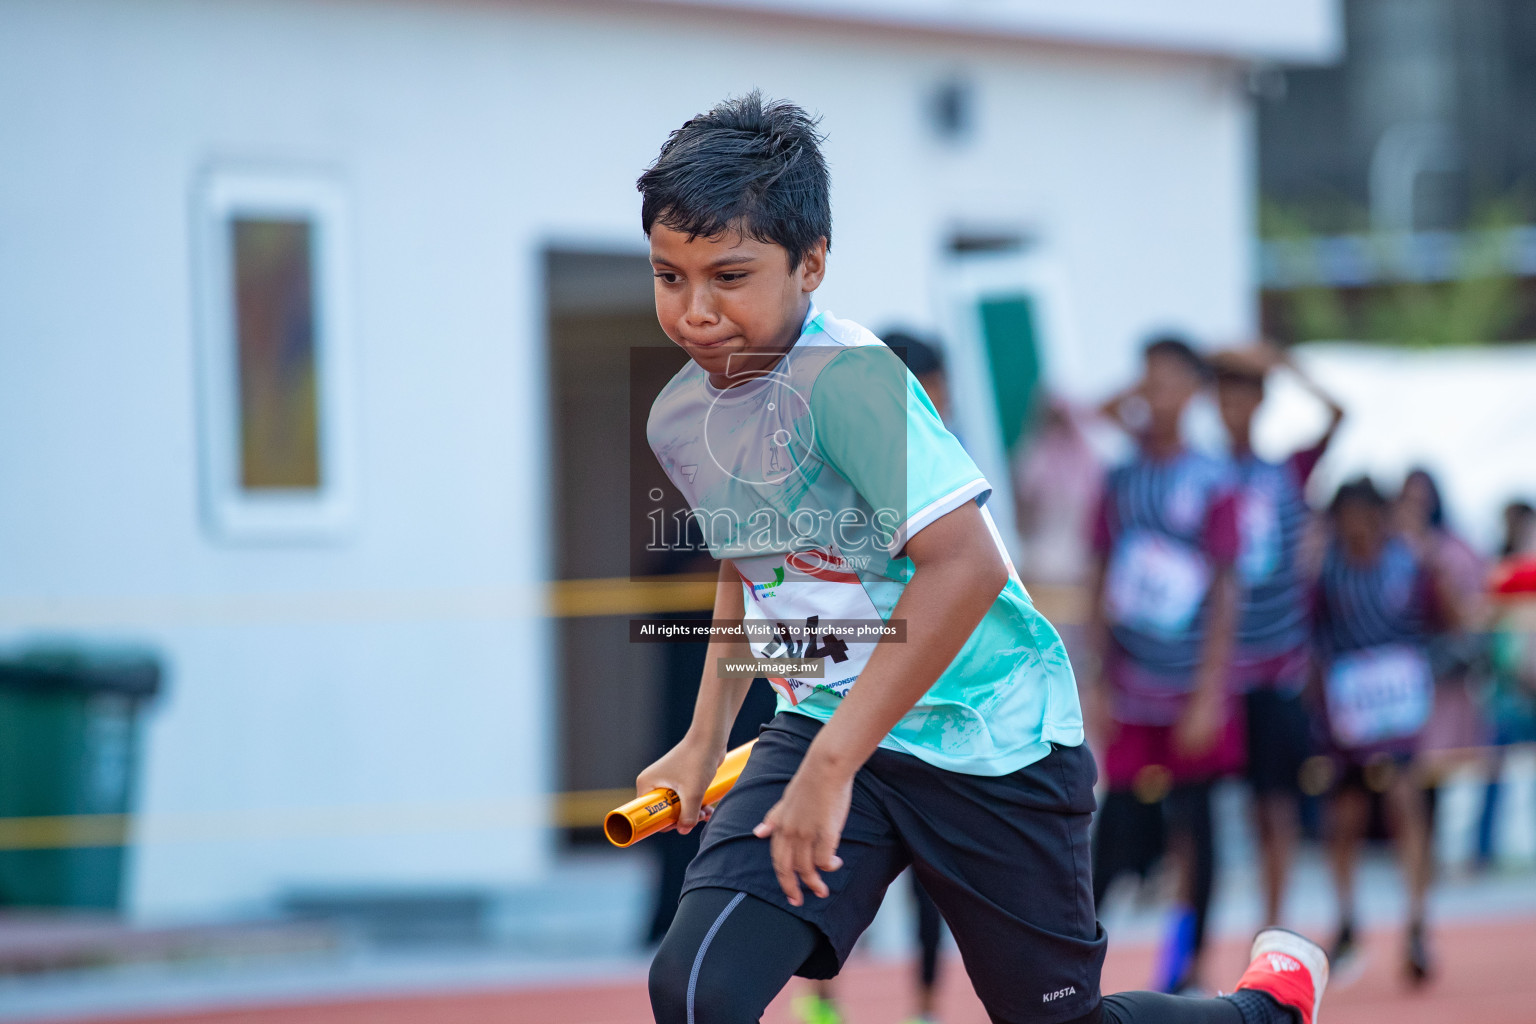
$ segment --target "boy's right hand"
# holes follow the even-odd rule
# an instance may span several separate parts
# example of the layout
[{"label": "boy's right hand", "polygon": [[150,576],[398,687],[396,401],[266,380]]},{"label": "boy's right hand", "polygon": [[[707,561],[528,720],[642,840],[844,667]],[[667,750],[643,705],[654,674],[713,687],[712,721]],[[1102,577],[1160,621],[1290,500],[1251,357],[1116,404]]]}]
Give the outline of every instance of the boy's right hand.
[{"label": "boy's right hand", "polygon": [[700,820],[703,797],[726,753],[724,746],[700,743],[686,737],[670,751],[640,773],[636,780],[637,797],[661,788],[673,790],[679,797],[679,818],[675,829],[681,834],[689,833]]}]

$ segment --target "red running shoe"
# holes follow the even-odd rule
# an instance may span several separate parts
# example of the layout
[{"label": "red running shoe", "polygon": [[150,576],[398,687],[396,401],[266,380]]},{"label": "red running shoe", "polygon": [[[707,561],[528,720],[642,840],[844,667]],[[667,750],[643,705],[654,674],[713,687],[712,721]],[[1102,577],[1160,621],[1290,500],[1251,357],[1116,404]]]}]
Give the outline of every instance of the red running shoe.
[{"label": "red running shoe", "polygon": [[1329,965],[1327,955],[1319,945],[1294,932],[1278,928],[1262,930],[1255,938],[1251,952],[1252,961],[1235,987],[1265,992],[1283,1006],[1294,1009],[1299,1013],[1302,1024],[1316,1024],[1322,996],[1329,977]]}]

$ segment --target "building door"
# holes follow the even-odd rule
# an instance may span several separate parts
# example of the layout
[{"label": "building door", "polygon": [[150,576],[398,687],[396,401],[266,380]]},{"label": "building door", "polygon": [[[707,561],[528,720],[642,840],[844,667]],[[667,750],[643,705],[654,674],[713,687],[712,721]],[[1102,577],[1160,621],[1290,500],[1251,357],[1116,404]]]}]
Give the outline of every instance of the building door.
[{"label": "building door", "polygon": [[994,488],[987,507],[1012,554],[1019,557],[1011,472],[1014,459],[1028,439],[1045,396],[1048,380],[1072,376],[1076,353],[1061,278],[1037,249],[956,253],[940,282],[954,429]]},{"label": "building door", "polygon": [[[632,582],[631,461],[649,455],[643,444],[643,423],[650,399],[686,358],[660,331],[654,313],[651,270],[645,256],[560,250],[545,254],[551,396],[550,466],[555,555],[560,760],[556,785],[563,792],[625,788],[657,754],[658,707],[665,652],[660,645],[629,643],[629,619],[645,612],[644,598],[652,589]],[[637,361],[659,380],[634,380],[632,352],[641,347],[655,358]],[[593,840],[596,829],[578,829],[570,834],[582,841]],[[577,602],[559,600],[560,593],[581,597]],[[667,364],[668,348],[677,355]]]}]

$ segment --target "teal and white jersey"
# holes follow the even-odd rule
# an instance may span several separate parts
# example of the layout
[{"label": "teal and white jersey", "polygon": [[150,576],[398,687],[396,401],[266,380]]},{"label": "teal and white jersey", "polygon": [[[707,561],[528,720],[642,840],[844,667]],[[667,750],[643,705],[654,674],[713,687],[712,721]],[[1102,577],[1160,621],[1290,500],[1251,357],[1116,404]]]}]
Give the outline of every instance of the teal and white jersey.
[{"label": "teal and white jersey", "polygon": [[[984,504],[992,488],[954,436],[944,427],[928,398],[894,352],[865,328],[811,308],[798,342],[769,373],[732,388],[716,389],[692,360],[662,390],[649,413],[648,440],[663,468],[691,506],[714,557],[731,559],[742,576],[747,622],[794,623],[800,630],[833,620],[888,621],[915,566],[903,553],[908,538],[967,501],[976,501],[1009,571],[1008,582],[948,668],[881,744],[943,768],[978,775],[1006,775],[1048,754],[1051,744],[1079,745],[1085,737],[1073,674],[1058,633],[1031,604]],[[875,645],[782,638],[751,643],[755,657],[821,658],[826,671],[822,678],[772,678],[780,707],[826,721],[859,678]]]}]

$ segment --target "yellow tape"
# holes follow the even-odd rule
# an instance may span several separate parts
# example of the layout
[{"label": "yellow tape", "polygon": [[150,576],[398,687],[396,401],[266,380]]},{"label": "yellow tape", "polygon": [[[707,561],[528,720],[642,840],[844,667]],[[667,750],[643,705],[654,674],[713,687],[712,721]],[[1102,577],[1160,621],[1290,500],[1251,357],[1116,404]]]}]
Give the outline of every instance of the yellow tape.
[{"label": "yellow tape", "polygon": [[[530,804],[494,803],[399,807],[337,808],[325,807],[217,814],[138,817],[108,814],[0,818],[0,851],[111,847],[134,843],[249,840],[330,835],[392,834],[528,824]],[[292,616],[306,620],[410,618],[413,614],[512,617],[530,610],[517,592],[509,589],[447,595],[308,595],[296,605],[286,596],[232,596],[225,600],[129,599],[74,605],[63,601],[23,608],[24,602],[0,602],[0,608],[13,622],[44,621],[52,625],[91,626],[195,621],[199,623],[266,622]],[[553,581],[543,586],[543,614],[560,618],[712,611],[716,581],[700,577],[614,578]],[[601,827],[610,809],[635,797],[630,789],[603,789],[552,794],[547,805],[548,823],[559,828]],[[1030,586],[1037,607],[1058,625],[1082,622],[1086,616],[1087,593],[1080,587]]]},{"label": "yellow tape", "polygon": [[610,809],[635,795],[632,788],[563,792],[543,801],[491,801],[418,805],[330,806],[206,814],[167,814],[140,816],[101,814],[18,817],[0,817],[0,851],[90,848],[187,842],[221,842],[323,837],[385,835],[517,827],[542,819],[557,828],[599,827]]},{"label": "yellow tape", "polygon": [[684,611],[712,612],[716,587],[715,580],[679,579],[657,579],[637,581],[621,578],[556,581],[548,589],[548,613],[556,618],[647,614]]},{"label": "yellow tape", "polygon": [[129,818],[125,814],[87,815],[35,817],[0,817],[0,850],[28,850],[122,846],[128,834]]},{"label": "yellow tape", "polygon": [[[363,622],[430,620],[507,620],[541,616],[564,618],[712,610],[716,583],[711,577],[619,577],[552,581],[522,586],[448,590],[196,595],[135,595],[100,598],[0,598],[0,621],[24,629],[88,629],[190,626],[269,625],[284,623]],[[1080,623],[1086,620],[1087,594],[1083,587],[1030,585],[1029,591],[1038,608],[1056,624]]]}]

